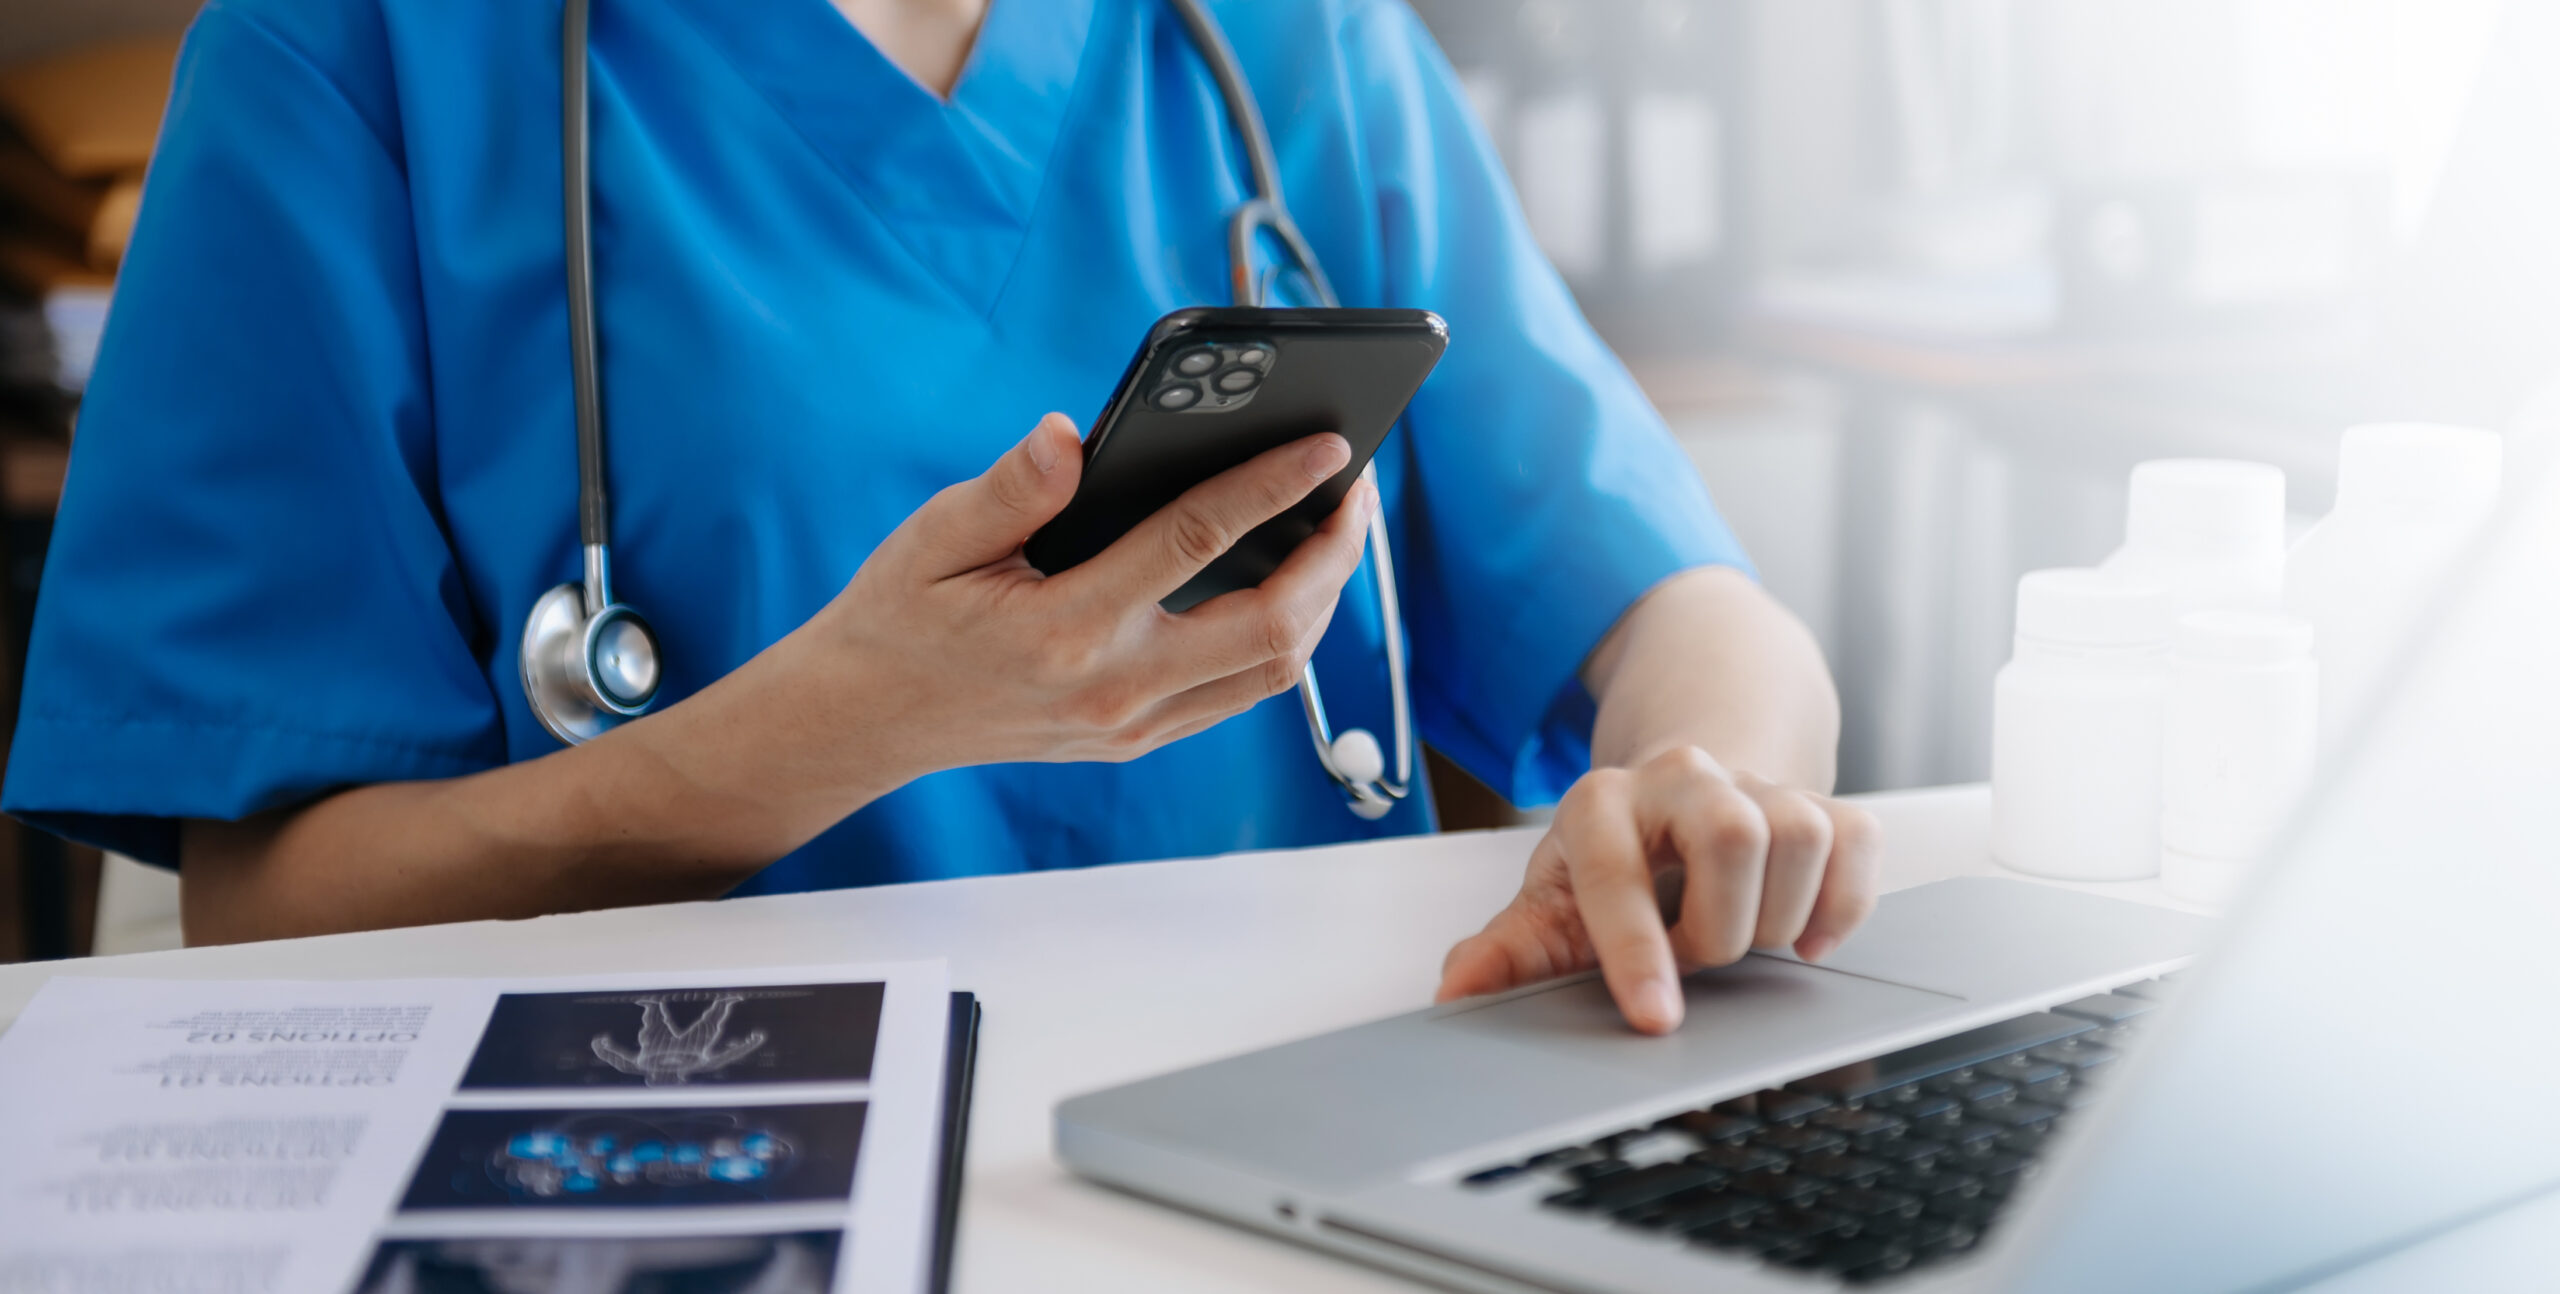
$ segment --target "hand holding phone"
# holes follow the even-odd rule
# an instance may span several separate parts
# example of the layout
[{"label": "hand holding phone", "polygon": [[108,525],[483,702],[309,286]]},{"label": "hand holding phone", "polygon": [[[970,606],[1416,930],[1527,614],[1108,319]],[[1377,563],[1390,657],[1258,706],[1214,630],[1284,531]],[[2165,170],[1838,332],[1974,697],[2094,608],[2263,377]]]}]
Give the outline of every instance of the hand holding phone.
[{"label": "hand holding phone", "polygon": [[1302,500],[1254,529],[1162,601],[1176,613],[1220,594],[1257,586],[1335,511],[1446,348],[1446,327],[1427,310],[1192,308],[1167,315],[1150,330],[1084,445],[1083,479],[1067,508],[1031,537],[1024,551],[1034,567],[1051,575],[1088,561],[1195,485],[1284,444],[1330,430],[1350,444],[1349,461]]}]

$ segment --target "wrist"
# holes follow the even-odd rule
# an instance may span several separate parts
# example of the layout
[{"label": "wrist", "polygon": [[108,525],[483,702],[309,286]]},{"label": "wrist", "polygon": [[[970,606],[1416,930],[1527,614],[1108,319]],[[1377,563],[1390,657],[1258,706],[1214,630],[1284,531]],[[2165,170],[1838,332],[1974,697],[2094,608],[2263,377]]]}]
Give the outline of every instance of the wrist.
[{"label": "wrist", "polygon": [[729,857],[762,865],[797,848],[865,805],[933,769],[915,743],[888,739],[900,728],[890,700],[895,690],[878,686],[845,642],[813,642],[805,625],[692,697],[614,734],[629,737],[623,753],[634,765],[635,792],[650,799],[642,811],[662,818],[679,848],[695,857]]}]

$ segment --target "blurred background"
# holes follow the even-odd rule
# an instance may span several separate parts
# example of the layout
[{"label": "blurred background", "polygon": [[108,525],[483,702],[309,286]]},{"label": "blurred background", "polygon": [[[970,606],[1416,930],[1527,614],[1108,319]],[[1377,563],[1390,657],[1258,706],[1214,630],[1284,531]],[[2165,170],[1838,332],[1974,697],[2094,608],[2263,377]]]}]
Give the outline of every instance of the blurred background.
[{"label": "blurred background", "polygon": [[[2285,468],[2290,509],[2306,522],[2328,508],[2339,430],[2353,423],[2409,418],[2499,427],[2560,364],[2560,76],[2560,3],[2553,0],[1413,0],[1457,67],[1548,254],[1667,416],[1776,593],[1814,627],[1839,677],[1845,708],[1841,787],[1868,790],[1980,780],[1988,769],[1991,676],[2009,652],[2012,589],[2028,568],[2094,563],[2122,538],[2126,472],[2141,459],[2198,455],[2255,459]],[[13,0],[0,21],[0,486],[5,486],[6,688],[9,699],[76,404],[136,203],[175,39],[195,0]],[[169,881],[109,868],[102,919],[98,862],[31,832],[0,841],[0,960],[174,943]],[[1441,769],[1437,782],[1456,825],[1510,816]]]}]

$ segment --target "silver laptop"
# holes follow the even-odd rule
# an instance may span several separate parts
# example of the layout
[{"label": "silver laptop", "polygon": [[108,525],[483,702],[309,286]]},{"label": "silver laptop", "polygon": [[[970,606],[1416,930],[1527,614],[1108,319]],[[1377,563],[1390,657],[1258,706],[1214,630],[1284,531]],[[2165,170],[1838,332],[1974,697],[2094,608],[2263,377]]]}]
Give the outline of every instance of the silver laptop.
[{"label": "silver laptop", "polygon": [[1087,1178],[1460,1289],[1509,1292],[1799,1289],[1838,1282],[1933,1290],[2207,1291],[2293,1288],[2560,1189],[2560,472],[2548,472],[2510,505],[2406,657],[2403,671],[2240,905],[2222,923],[2021,881],[1964,878],[1897,893],[1823,966],[1762,954],[1689,978],[1687,1022],[1668,1038],[1632,1035],[1590,976],[1416,1012],[1072,1099],[1056,1111],[1057,1153]]}]

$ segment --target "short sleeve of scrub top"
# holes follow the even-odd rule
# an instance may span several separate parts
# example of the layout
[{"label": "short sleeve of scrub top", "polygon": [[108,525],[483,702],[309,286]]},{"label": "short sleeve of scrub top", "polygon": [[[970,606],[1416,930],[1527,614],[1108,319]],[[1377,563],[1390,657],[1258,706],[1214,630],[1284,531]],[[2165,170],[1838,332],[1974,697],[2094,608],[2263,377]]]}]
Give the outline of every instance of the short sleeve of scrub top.
[{"label": "short sleeve of scrub top", "polygon": [[[237,818],[368,782],[457,776],[554,751],[517,686],[516,638],[535,595],[578,573],[559,217],[556,8],[477,0],[215,0],[192,29],[80,429],[46,570],[2,807],[45,828],[175,866],[179,820]],[[667,706],[734,669],[823,607],[884,535],[936,490],[983,470],[1046,410],[1097,410],[1155,316],[1224,298],[1224,216],[1243,196],[1243,162],[1207,71],[1161,0],[993,0],[966,74],[947,104],[908,81],[823,1],[598,0],[594,31],[597,248],[618,588],[665,636]],[[1380,0],[1227,0],[1217,5],[1276,135],[1288,198],[1346,304],[1429,307],[1449,321],[1451,348],[1380,457],[1422,737],[1521,804],[1550,800],[1584,770],[1593,704],[1574,672],[1635,599],[1677,570],[1745,560],[1661,422],[1547,266],[1446,64],[1407,8]],[[937,772],[868,805],[739,889],[770,892],[1306,845],[1431,829],[1424,796],[1371,823],[1352,816],[1313,760],[1295,697],[1287,696],[1125,765],[999,765]],[[1317,655],[1338,726],[1388,727],[1372,589],[1363,571]]]},{"label": "short sleeve of scrub top", "polygon": [[1453,341],[1441,367],[1412,404],[1399,447],[1404,463],[1396,553],[1415,659],[1434,663],[1414,681],[1416,716],[1430,742],[1517,805],[1549,804],[1588,768],[1593,700],[1576,679],[1580,663],[1622,613],[1660,578],[1690,566],[1750,566],[1648,399],[1584,320],[1561,279],[1538,249],[1498,160],[1436,45],[1402,3],[1353,4],[1339,38],[1361,87],[1359,137],[1376,229],[1371,270],[1381,304],[1430,308],[1448,320]]},{"label": "short sleeve of scrub top", "polygon": [[176,861],[176,818],[234,818],[352,784],[474,773],[503,760],[497,705],[481,663],[491,631],[463,594],[431,470],[437,451],[418,257],[398,158],[399,124],[386,101],[363,106],[261,22],[217,2],[190,28],[147,186],[154,200],[138,222],[74,441],[73,463],[47,557],[7,788],[8,810],[65,834],[160,863]]}]

